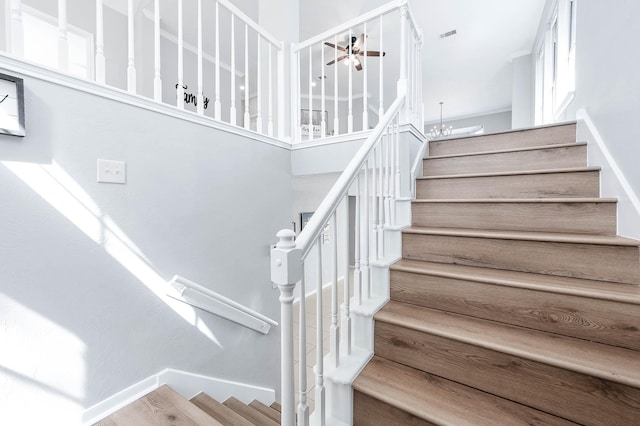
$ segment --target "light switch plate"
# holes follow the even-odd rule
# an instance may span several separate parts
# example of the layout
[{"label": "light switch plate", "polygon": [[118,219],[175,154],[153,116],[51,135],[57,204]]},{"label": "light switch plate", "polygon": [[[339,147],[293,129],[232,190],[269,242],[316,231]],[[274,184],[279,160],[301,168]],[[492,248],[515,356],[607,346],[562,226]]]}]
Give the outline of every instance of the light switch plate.
[{"label": "light switch plate", "polygon": [[97,162],[97,181],[104,183],[119,183],[123,184],[126,183],[126,166],[125,162],[121,161],[98,159]]}]

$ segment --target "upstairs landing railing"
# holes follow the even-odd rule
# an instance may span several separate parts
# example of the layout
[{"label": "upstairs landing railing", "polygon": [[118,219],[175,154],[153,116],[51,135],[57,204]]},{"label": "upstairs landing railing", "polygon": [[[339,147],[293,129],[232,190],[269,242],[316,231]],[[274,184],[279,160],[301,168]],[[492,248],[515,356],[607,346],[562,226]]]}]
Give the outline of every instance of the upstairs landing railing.
[{"label": "upstairs landing railing", "polygon": [[[37,14],[45,17],[44,21],[57,26],[57,53],[57,62],[45,64],[65,73],[70,71],[71,26],[94,29],[86,39],[94,40],[94,44],[89,43],[86,67],[88,71],[84,78],[184,109],[191,110],[197,114],[255,131],[261,134],[284,139],[287,135],[284,113],[284,43],[279,41],[227,0],[151,0],[144,2],[122,0],[126,8],[120,11],[126,18],[126,45],[120,47],[121,25],[112,8],[105,14],[107,0],[52,0],[57,2],[57,16],[51,17],[36,9]],[[29,55],[30,45],[25,46],[25,36],[34,36],[24,32],[23,13],[31,8],[24,6],[22,0],[9,0],[9,38],[6,49],[11,56],[43,63]],[[81,1],[83,10],[94,5],[94,19],[88,14],[69,23],[68,12],[70,5],[78,7]],[[126,58],[115,53],[126,49]],[[171,57],[171,62],[162,56]]]}]

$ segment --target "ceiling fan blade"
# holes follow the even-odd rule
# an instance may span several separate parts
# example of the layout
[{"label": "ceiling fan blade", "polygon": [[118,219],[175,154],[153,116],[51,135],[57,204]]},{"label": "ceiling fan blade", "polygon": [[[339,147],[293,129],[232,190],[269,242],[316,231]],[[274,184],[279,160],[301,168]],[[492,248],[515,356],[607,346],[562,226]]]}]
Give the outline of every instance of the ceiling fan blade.
[{"label": "ceiling fan blade", "polygon": [[345,52],[348,50],[344,48],[344,47],[333,44],[334,43],[325,42],[324,44],[328,46],[339,50]]},{"label": "ceiling fan blade", "polygon": [[375,57],[384,56],[386,55],[386,52],[372,51],[367,51],[363,52],[359,52],[359,55],[362,56],[371,56]]},{"label": "ceiling fan blade", "polygon": [[362,64],[358,57],[356,56],[354,56],[353,59],[354,64],[357,71],[361,71],[363,69]]},{"label": "ceiling fan blade", "polygon": [[327,66],[330,65],[334,64],[335,62],[339,62],[347,58],[349,56],[347,55],[342,55],[336,59],[331,61],[326,64]]},{"label": "ceiling fan blade", "polygon": [[363,48],[365,40],[365,36],[366,35],[362,34],[361,35],[353,45],[353,49],[354,53],[356,53],[360,51]]}]

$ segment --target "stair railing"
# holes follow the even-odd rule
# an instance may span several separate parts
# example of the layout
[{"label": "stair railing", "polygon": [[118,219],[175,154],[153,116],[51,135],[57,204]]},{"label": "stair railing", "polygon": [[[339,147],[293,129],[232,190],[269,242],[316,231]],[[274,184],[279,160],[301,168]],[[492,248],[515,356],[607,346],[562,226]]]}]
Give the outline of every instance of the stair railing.
[{"label": "stair railing", "polygon": [[[402,93],[392,104],[341,175],[297,238],[292,230],[284,229],[277,234],[279,241],[271,250],[271,279],[280,289],[281,313],[282,425],[294,425],[297,417],[298,425],[309,425],[309,407],[307,400],[306,356],[307,352],[306,295],[309,287],[315,287],[316,311],[315,325],[316,335],[310,338],[315,340],[316,354],[314,399],[317,424],[325,425],[326,403],[324,373],[326,369],[336,370],[355,347],[356,336],[352,335],[351,312],[351,293],[356,308],[366,303],[372,296],[370,262],[385,258],[385,228],[394,226],[395,201],[409,191],[408,179],[401,177],[409,174],[411,166],[406,155],[406,147],[399,131],[400,118],[408,98]],[[298,352],[298,399],[295,407],[293,306],[295,286],[299,283]],[[326,359],[324,350],[325,330],[325,309],[329,310],[328,342],[329,350]],[[341,280],[343,288],[342,318],[339,318],[339,284]],[[330,287],[330,301],[325,305],[322,289],[325,285]],[[355,212],[355,223],[350,223],[349,204]],[[353,250],[354,264],[353,278],[350,269],[350,254]]]},{"label": "stair railing", "polygon": [[[396,93],[395,87],[389,87],[388,82],[397,81],[407,94],[403,123],[411,123],[420,129],[423,122],[421,59],[422,35],[414,20],[406,0],[394,0],[389,3],[293,46],[292,51],[292,68],[295,81],[291,100],[294,117],[292,135],[297,142],[330,136],[370,130],[382,117],[389,102],[385,100],[385,95]],[[352,54],[353,38],[357,39],[362,36],[365,41],[356,54]],[[369,57],[369,52],[386,52],[384,56]],[[363,67],[359,72],[356,67],[357,62]],[[307,115],[303,120],[302,109]]]},{"label": "stair railing", "polygon": [[[104,0],[95,0],[95,31],[92,35],[95,40],[95,58],[94,75],[82,75],[87,79],[175,106],[180,109],[191,110],[199,115],[242,127],[270,136],[285,137],[284,96],[284,43],[279,41],[227,0],[207,1],[203,11],[203,0],[184,2],[180,0],[154,0],[140,6],[133,0],[126,0],[126,8],[121,11],[126,17],[127,23],[126,63],[118,63],[120,57],[107,58],[107,48],[114,48],[113,43],[119,42],[117,22],[104,13]],[[30,59],[24,45],[23,0],[9,0],[10,28],[7,49],[12,56]],[[69,26],[67,18],[67,0],[57,0],[58,7],[57,22],[58,26],[57,63],[48,65],[66,73],[70,73]],[[171,64],[171,70],[162,69],[162,53],[173,55],[177,51],[177,62]],[[193,40],[188,40],[184,33],[184,28],[196,28],[196,35]],[[176,19],[176,34],[170,32],[168,26],[160,24]],[[94,22],[76,22],[81,27],[92,27]],[[166,81],[166,75],[177,75],[177,79]],[[140,84],[141,79],[150,84]],[[87,70],[92,68],[88,62]]]}]

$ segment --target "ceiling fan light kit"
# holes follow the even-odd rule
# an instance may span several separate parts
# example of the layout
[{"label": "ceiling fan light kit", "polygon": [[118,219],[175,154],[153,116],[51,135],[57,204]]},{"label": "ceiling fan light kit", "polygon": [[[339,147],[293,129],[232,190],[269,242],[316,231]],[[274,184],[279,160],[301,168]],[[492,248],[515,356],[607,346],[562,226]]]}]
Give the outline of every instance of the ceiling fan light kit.
[{"label": "ceiling fan light kit", "polygon": [[360,37],[352,36],[349,44],[343,47],[329,42],[323,43],[327,46],[338,50],[344,54],[326,64],[328,66],[341,61],[348,59],[344,64],[347,66],[352,63],[359,72],[363,69],[362,63],[359,58],[361,56],[365,56],[376,57],[385,56],[387,52],[373,51],[364,49],[365,39],[365,35],[362,33]]}]

